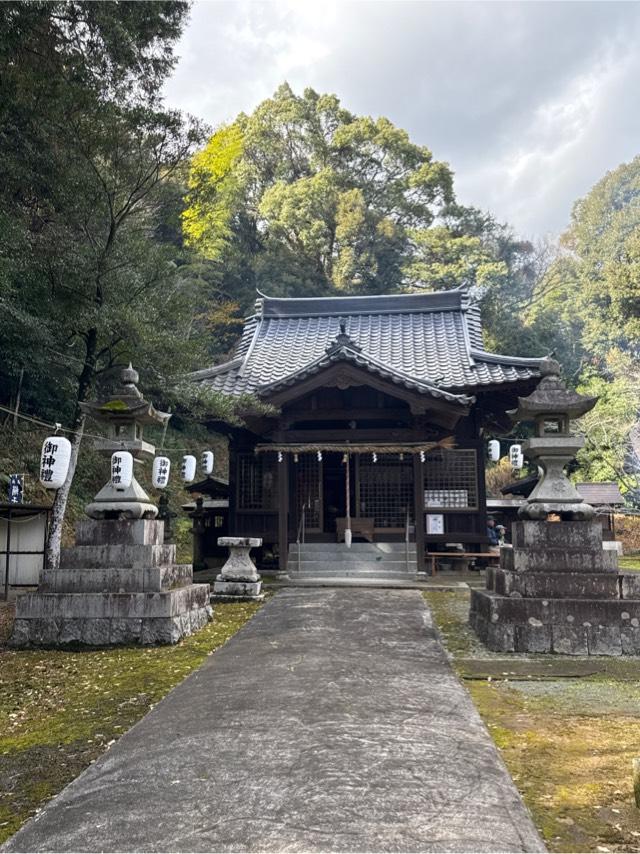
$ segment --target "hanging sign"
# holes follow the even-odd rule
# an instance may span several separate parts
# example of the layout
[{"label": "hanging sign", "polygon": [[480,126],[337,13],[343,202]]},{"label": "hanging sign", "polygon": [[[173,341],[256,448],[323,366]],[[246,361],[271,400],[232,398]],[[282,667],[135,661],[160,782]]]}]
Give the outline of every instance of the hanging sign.
[{"label": "hanging sign", "polygon": [[195,479],[196,471],[196,458],[192,455],[185,455],[182,461],[181,472],[183,481],[187,483],[191,482]]},{"label": "hanging sign", "polygon": [[204,451],[201,456],[200,466],[201,468],[201,472],[206,476],[212,475],[214,468],[214,455],[212,451]]},{"label": "hanging sign", "polygon": [[23,480],[21,475],[17,474],[13,474],[9,476],[8,495],[9,503],[16,503],[14,504],[22,503],[23,499]]},{"label": "hanging sign", "polygon": [[131,485],[133,478],[133,456],[128,452],[115,452],[111,458],[111,484],[118,489],[126,489]]},{"label": "hanging sign", "polygon": [[40,481],[47,489],[60,489],[65,482],[69,469],[71,457],[71,442],[66,438],[55,435],[45,439],[42,447],[40,467]]},{"label": "hanging sign", "polygon": [[152,469],[152,483],[154,488],[163,489],[168,486],[171,462],[168,457],[163,456],[159,456],[154,458]]}]

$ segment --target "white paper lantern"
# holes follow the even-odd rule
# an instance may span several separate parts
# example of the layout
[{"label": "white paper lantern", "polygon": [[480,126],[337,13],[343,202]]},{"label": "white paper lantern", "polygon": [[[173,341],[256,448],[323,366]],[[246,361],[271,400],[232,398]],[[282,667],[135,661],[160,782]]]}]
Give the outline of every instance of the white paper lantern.
[{"label": "white paper lantern", "polygon": [[509,458],[510,464],[513,468],[520,469],[523,467],[524,462],[521,445],[515,444],[510,447],[509,454]]},{"label": "white paper lantern", "polygon": [[159,456],[154,458],[152,469],[152,483],[154,488],[163,489],[168,486],[171,463],[169,458],[164,456]]},{"label": "white paper lantern", "polygon": [[111,458],[111,484],[117,489],[126,489],[130,486],[133,479],[133,456],[128,452],[122,452],[118,451],[113,454]]},{"label": "white paper lantern", "polygon": [[214,455],[212,451],[204,451],[201,456],[201,463],[200,461],[201,472],[206,476],[212,475],[214,468]]},{"label": "white paper lantern", "polygon": [[71,455],[71,442],[66,438],[54,435],[46,438],[43,443],[41,455],[40,470],[40,482],[48,489],[60,489],[65,482],[69,470]]},{"label": "white paper lantern", "polygon": [[195,456],[191,455],[185,455],[182,461],[181,472],[182,478],[184,482],[191,482],[195,479],[196,471],[196,465],[197,465]]},{"label": "white paper lantern", "polygon": [[500,458],[500,443],[497,439],[493,439],[488,442],[488,456],[490,461],[494,462],[498,462]]}]

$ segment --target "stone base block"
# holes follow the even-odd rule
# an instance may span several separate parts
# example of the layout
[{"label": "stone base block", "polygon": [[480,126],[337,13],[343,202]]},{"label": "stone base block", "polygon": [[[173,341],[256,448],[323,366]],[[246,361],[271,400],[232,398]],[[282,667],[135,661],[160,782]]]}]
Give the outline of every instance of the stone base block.
[{"label": "stone base block", "polygon": [[233,581],[221,580],[219,576],[214,585],[213,593],[212,597],[214,601],[247,600],[257,600],[263,598],[260,593],[262,581]]},{"label": "stone base block", "polygon": [[108,567],[139,569],[154,566],[167,566],[175,563],[176,549],[175,544],[161,545],[139,544],[108,544],[79,545],[61,550],[60,567],[66,569],[101,569]]},{"label": "stone base block", "polygon": [[[585,573],[601,573],[618,574],[618,559],[617,552],[604,550],[600,545],[594,548],[588,547],[571,547],[545,546],[540,549],[532,547],[514,546],[503,546],[500,551],[500,565],[505,569],[517,572],[562,572]],[[555,523],[545,523],[552,527]]]},{"label": "stone base block", "polygon": [[164,544],[164,521],[147,519],[135,520],[103,520],[85,519],[77,522],[75,526],[75,540],[77,546],[122,545],[156,545],[160,546]]},{"label": "stone base block", "polygon": [[480,639],[489,649],[500,652],[551,653],[574,655],[640,655],[640,599],[633,600],[591,599],[511,598],[486,590],[471,590],[470,624]]},{"label": "stone base block", "polygon": [[16,616],[13,633],[9,643],[13,648],[43,647],[57,647],[71,645],[102,646],[128,644],[171,644],[201,628],[212,618],[213,612],[209,602],[209,584],[192,584],[187,587],[162,593],[104,594],[26,594],[18,598],[16,605]]},{"label": "stone base block", "polygon": [[575,549],[591,551],[602,551],[602,528],[599,522],[587,521],[565,521],[556,523],[536,520],[522,520],[512,523],[512,540],[514,548],[532,548],[539,552],[548,549]]},{"label": "stone base block", "polygon": [[160,592],[183,586],[187,586],[193,583],[193,570],[191,564],[170,564],[163,566],[148,566],[143,568],[87,567],[65,567],[55,570],[45,569],[41,575],[39,593],[99,593]]},{"label": "stone base block", "polygon": [[620,594],[618,576],[610,573],[562,572],[514,572],[500,567],[492,570],[487,577],[487,588],[505,596],[531,598],[618,599]]}]

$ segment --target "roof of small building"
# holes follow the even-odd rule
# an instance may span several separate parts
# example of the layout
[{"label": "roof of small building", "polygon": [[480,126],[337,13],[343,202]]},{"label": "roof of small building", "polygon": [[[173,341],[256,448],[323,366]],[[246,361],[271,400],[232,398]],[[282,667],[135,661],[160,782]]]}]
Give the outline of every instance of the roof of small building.
[{"label": "roof of small building", "polygon": [[[584,482],[576,484],[576,488],[581,497],[589,504],[597,507],[623,505],[624,499],[616,482]],[[533,474],[508,484],[500,490],[502,495],[514,495],[528,497],[538,483],[539,478],[537,474]]]},{"label": "roof of small building", "polygon": [[592,505],[608,505],[612,506],[624,504],[624,499],[616,482],[585,482],[581,483],[576,483],[576,489],[586,502]]},{"label": "roof of small building", "polygon": [[282,384],[291,384],[324,366],[328,353],[332,361],[343,359],[357,362],[365,369],[385,372],[393,382],[401,383],[416,391],[470,403],[464,393],[539,377],[542,359],[505,356],[484,352],[479,307],[471,299],[466,288],[432,293],[382,295],[357,297],[275,298],[259,294],[254,314],[246,320],[243,333],[231,360],[223,364],[195,372],[192,379],[208,383],[215,390],[234,395],[246,393],[266,394]]}]

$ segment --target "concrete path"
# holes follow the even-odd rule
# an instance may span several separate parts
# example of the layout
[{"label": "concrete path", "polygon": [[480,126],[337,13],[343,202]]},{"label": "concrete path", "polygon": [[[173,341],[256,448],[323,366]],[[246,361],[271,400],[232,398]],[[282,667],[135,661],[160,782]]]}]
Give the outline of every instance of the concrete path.
[{"label": "concrete path", "polygon": [[430,615],[419,591],[302,589],[280,591],[243,630],[178,687],[6,844],[7,851],[195,851],[309,851],[504,852],[541,851],[545,849],[491,740],[463,687],[453,674],[432,627]]}]

